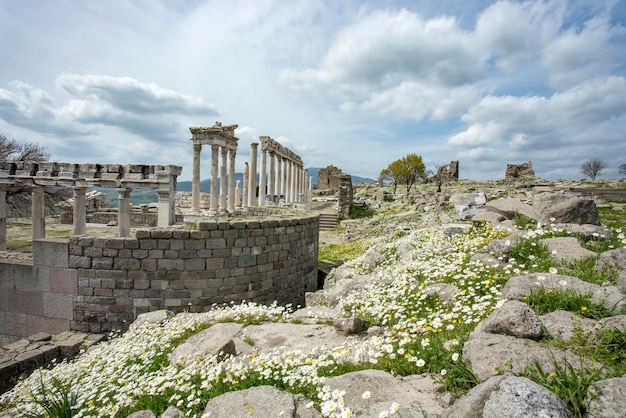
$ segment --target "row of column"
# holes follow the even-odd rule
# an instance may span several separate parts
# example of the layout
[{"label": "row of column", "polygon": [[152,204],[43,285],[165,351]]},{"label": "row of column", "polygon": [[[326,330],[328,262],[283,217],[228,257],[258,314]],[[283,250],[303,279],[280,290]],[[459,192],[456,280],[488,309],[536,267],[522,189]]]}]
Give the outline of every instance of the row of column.
[{"label": "row of column", "polygon": [[[258,206],[264,206],[267,204],[277,204],[281,199],[287,204],[302,202],[309,200],[310,195],[307,190],[308,170],[303,169],[302,165],[280,155],[273,151],[261,150],[259,177],[259,197]],[[250,156],[251,160],[251,167],[248,180],[248,205],[253,206],[255,201],[256,181],[256,166],[258,143],[252,143]],[[269,164],[267,162],[269,153]]]},{"label": "row of column", "polygon": [[[210,198],[209,216],[221,215],[234,212],[237,204],[236,194],[235,173],[235,168],[236,150],[215,144],[211,144]],[[194,144],[192,189],[192,211],[196,213],[200,213],[200,156],[202,148],[202,144]],[[219,196],[218,193],[218,178],[219,180]],[[228,178],[228,186],[226,183]]]}]

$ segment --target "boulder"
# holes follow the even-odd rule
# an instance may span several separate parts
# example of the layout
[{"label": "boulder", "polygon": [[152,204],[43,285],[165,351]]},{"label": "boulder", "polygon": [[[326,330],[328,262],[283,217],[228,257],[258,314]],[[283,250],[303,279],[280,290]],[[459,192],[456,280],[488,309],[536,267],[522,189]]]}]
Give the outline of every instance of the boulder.
[{"label": "boulder", "polygon": [[598,381],[590,385],[587,396],[588,403],[587,412],[587,417],[592,418],[621,418],[626,416],[626,376],[619,378],[614,378]]},{"label": "boulder", "polygon": [[594,292],[590,300],[594,303],[603,305],[606,308],[617,314],[626,313],[626,299],[623,293],[620,292],[620,289],[615,286],[607,286],[605,287],[601,287]]},{"label": "boulder", "polygon": [[491,267],[500,267],[504,265],[503,261],[502,259],[490,254],[482,252],[478,252],[471,256],[471,262],[478,263]]},{"label": "boulder", "polygon": [[613,329],[621,331],[626,333],[626,315],[618,315],[610,317],[604,318],[598,321],[600,329],[604,328],[609,329]]},{"label": "boulder", "polygon": [[458,292],[458,288],[454,285],[446,283],[437,283],[428,286],[423,290],[423,294],[430,296],[436,295],[442,303],[449,303],[454,301],[455,296]]},{"label": "boulder", "polygon": [[584,224],[601,225],[597,207],[592,199],[578,197],[563,193],[539,193],[534,199],[532,207],[537,215],[537,220],[543,223],[571,223]]},{"label": "boulder", "polygon": [[156,418],[155,414],[152,411],[148,410],[141,410],[143,411],[138,411],[131,414],[126,417],[128,418]]},{"label": "boulder", "polygon": [[526,378],[507,375],[493,377],[475,387],[464,397],[458,400],[450,409],[449,418],[473,418],[492,417],[497,418],[501,417],[514,418],[537,417],[557,417],[568,418],[572,416],[565,403],[548,389]]},{"label": "boulder", "polygon": [[513,219],[517,213],[531,219],[537,219],[537,216],[532,206],[515,197],[506,197],[487,202],[485,206],[487,211],[496,213],[503,216],[508,219]]},{"label": "boulder", "polygon": [[[345,374],[340,376],[327,378],[325,384],[332,389],[340,389],[345,391],[344,400],[346,405],[351,408],[353,416],[364,417],[378,417],[381,411],[388,410],[393,402],[399,403],[398,415],[409,417],[444,417],[446,409],[450,403],[449,397],[442,393],[442,387],[426,374],[403,377],[396,377],[384,371],[378,370],[365,370]],[[363,399],[362,395],[366,390],[372,394],[368,399]]]},{"label": "boulder", "polygon": [[468,233],[472,226],[471,224],[457,223],[453,223],[455,224],[448,224],[442,225],[442,231],[444,234],[449,236]]},{"label": "boulder", "polygon": [[344,333],[345,334],[357,334],[361,332],[365,327],[366,322],[357,317],[350,318],[335,318],[333,324],[336,330]]},{"label": "boulder", "polygon": [[183,364],[198,357],[202,357],[208,355],[214,355],[220,357],[227,355],[236,355],[237,353],[235,342],[233,340],[234,336],[240,332],[243,327],[243,324],[231,323],[218,323],[201,332],[190,337],[183,343],[174,349],[168,358],[171,365]]},{"label": "boulder", "polygon": [[570,232],[570,233],[580,235],[584,237],[585,241],[595,240],[600,241],[604,241],[612,239],[612,232],[601,226],[589,224],[562,223],[553,225],[558,230],[562,230]]},{"label": "boulder", "polygon": [[313,408],[306,408],[308,401],[300,395],[295,395],[285,391],[280,390],[271,386],[257,386],[248,389],[226,393],[211,399],[207,404],[203,416],[216,417],[242,418],[257,417],[275,417],[282,416],[287,417],[314,418],[323,416],[318,411]]},{"label": "boulder", "polygon": [[533,291],[537,291],[541,288],[562,291],[570,289],[579,294],[592,294],[600,288],[600,286],[583,281],[575,277],[548,273],[534,273],[530,274],[518,276],[510,278],[504,286],[501,292],[501,299],[508,299],[523,300],[527,296]]},{"label": "boulder", "polygon": [[588,258],[595,257],[597,254],[584,248],[576,238],[572,237],[557,237],[540,240],[540,243],[546,245],[551,252],[554,259],[561,261],[573,261]]},{"label": "boulder", "polygon": [[598,322],[597,321],[579,316],[569,311],[558,310],[541,316],[540,315],[539,319],[546,329],[547,332],[554,338],[566,342],[570,340],[575,334],[576,329],[580,329],[584,333],[588,333],[595,332],[598,326]]},{"label": "boulder", "polygon": [[296,350],[309,351],[315,347],[324,346],[332,347],[345,345],[345,335],[339,332],[331,325],[316,324],[316,325],[284,323],[265,323],[260,325],[251,325],[246,327],[245,332],[246,336],[254,341],[255,350],[259,353],[269,352],[279,348],[283,348],[287,350]]},{"label": "boulder", "polygon": [[536,340],[540,340],[543,336],[543,332],[540,321],[534,311],[525,303],[515,300],[511,300],[506,302],[498,309],[493,312],[476,327],[476,332],[482,332],[505,335]]},{"label": "boulder", "polygon": [[607,251],[600,254],[598,261],[596,265],[596,269],[601,270],[604,268],[608,268],[613,267],[618,269],[619,273],[617,286],[622,293],[626,294],[626,248],[620,248],[608,251]]},{"label": "boulder", "polygon": [[161,416],[161,418],[183,418],[184,414],[177,408],[173,406],[169,406],[164,412]]},{"label": "boulder", "polygon": [[139,327],[145,326],[149,324],[157,324],[162,322],[172,317],[176,314],[174,312],[167,310],[159,310],[138,315],[136,320],[129,326],[129,330],[133,330]]},{"label": "boulder", "polygon": [[486,211],[482,211],[474,215],[471,219],[474,222],[488,222],[494,225],[498,224],[506,219],[503,215],[495,212],[490,211],[484,210]]}]

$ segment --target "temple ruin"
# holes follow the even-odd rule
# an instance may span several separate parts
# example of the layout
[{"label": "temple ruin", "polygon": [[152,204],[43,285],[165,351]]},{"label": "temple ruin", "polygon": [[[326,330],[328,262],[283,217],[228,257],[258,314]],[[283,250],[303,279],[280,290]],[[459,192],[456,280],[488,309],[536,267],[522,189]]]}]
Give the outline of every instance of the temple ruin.
[{"label": "temple ruin", "polygon": [[319,170],[318,175],[318,190],[329,190],[338,191],[340,187],[341,180],[342,170],[332,165],[327,167]]}]

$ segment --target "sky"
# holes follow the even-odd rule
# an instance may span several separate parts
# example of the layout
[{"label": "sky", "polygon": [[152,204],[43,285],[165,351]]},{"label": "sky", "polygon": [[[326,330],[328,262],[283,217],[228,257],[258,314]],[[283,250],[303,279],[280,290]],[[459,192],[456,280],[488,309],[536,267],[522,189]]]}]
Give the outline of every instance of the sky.
[{"label": "sky", "polygon": [[[412,152],[421,156],[428,170],[458,159],[461,179],[502,180],[507,165],[531,161],[536,175],[548,180],[583,178],[579,166],[589,159],[600,158],[609,166],[600,178],[619,178],[618,166],[626,162],[626,0],[545,0],[541,1],[391,0],[360,1],[344,0],[136,0],[130,1],[37,0],[1,0],[0,5],[0,133],[19,142],[36,142],[47,148],[54,161],[81,163],[172,164],[184,167],[179,180],[191,180],[192,153],[189,126],[238,125],[237,171],[241,171],[250,154],[250,143],[267,134],[302,157],[305,167],[337,166],[346,173],[375,179],[388,164]],[[201,178],[210,177],[210,147],[203,148]]]}]

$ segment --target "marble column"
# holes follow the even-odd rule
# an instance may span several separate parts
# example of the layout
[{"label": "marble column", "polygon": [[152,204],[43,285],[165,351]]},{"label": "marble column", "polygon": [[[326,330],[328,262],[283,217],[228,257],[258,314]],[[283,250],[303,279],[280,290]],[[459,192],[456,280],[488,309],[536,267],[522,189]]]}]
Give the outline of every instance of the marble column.
[{"label": "marble column", "polygon": [[291,187],[290,189],[291,179],[291,165],[293,163],[289,160],[287,160],[285,170],[285,200],[288,205],[292,202]]},{"label": "marble column", "polygon": [[307,179],[309,180],[308,187],[308,200],[311,201],[312,201],[313,187],[313,176],[312,176]]},{"label": "marble column", "polygon": [[200,203],[200,185],[201,177],[200,173],[201,165],[201,156],[202,144],[193,144],[193,166],[192,189],[192,207],[191,209],[193,213],[199,213]]},{"label": "marble column", "polygon": [[269,201],[273,204],[275,203],[274,197],[275,193],[274,194],[275,180],[275,154],[272,150],[269,153],[269,161],[268,184],[268,193],[267,191]]},{"label": "marble column", "polygon": [[284,197],[286,204],[288,200],[288,185],[287,187],[288,172],[289,162],[287,158],[283,159],[284,164],[283,165],[283,170],[282,189],[282,193]]},{"label": "marble column", "polygon": [[235,210],[235,206],[241,206],[238,204],[236,204],[235,195],[236,194],[235,187],[235,170],[236,150],[231,149],[229,152],[229,162],[228,185],[228,212],[233,214]]},{"label": "marble column", "polygon": [[256,194],[257,156],[258,143],[251,143],[250,162],[250,169],[248,185],[248,196],[249,194],[248,202],[248,206],[252,207],[256,206]]},{"label": "marble column", "polygon": [[235,199],[234,203],[236,209],[240,209],[242,207],[241,204],[241,182],[240,180],[236,180],[235,191]]},{"label": "marble column", "polygon": [[227,207],[226,203],[227,195],[227,158],[228,149],[222,146],[221,150],[220,173],[220,177],[219,204],[218,213],[222,215],[226,213]]},{"label": "marble column", "polygon": [[86,235],[86,194],[87,186],[74,186],[73,191],[73,235]]},{"label": "marble column", "polygon": [[36,239],[45,238],[45,216],[44,193],[44,187],[42,186],[34,185],[32,192],[32,236],[33,240]]},{"label": "marble column", "polygon": [[130,237],[130,195],[133,189],[127,188],[118,188],[118,228],[120,237]]},{"label": "marble column", "polygon": [[310,200],[309,192],[308,188],[309,178],[308,173],[308,169],[305,169],[304,172],[303,184],[303,188],[305,195],[305,202],[311,201]]},{"label": "marble column", "polygon": [[7,238],[7,215],[6,198],[6,194],[7,184],[0,184],[0,250],[6,250]]},{"label": "marble column", "polygon": [[281,191],[282,177],[282,168],[281,170],[283,160],[281,156],[277,154],[276,156],[277,158],[277,164],[276,181],[275,188],[276,202],[280,202],[281,197],[282,193]]},{"label": "marble column", "polygon": [[218,207],[218,161],[219,145],[215,144],[211,144],[211,167],[210,190],[210,199],[209,216],[213,216],[217,215]]},{"label": "marble column", "polygon": [[167,227],[172,224],[171,205],[172,195],[169,190],[156,190],[158,195],[158,202],[157,225],[159,227]]},{"label": "marble column", "polygon": [[245,162],[244,167],[243,180],[242,201],[242,207],[247,207],[248,205],[248,195],[249,173],[249,166],[248,162]]},{"label": "marble column", "polygon": [[297,202],[297,164],[293,163],[292,166],[292,179],[291,183],[292,193],[292,202],[295,203]]},{"label": "marble column", "polygon": [[262,149],[261,154],[260,170],[259,187],[259,206],[265,206],[266,188],[266,157],[267,151]]}]

